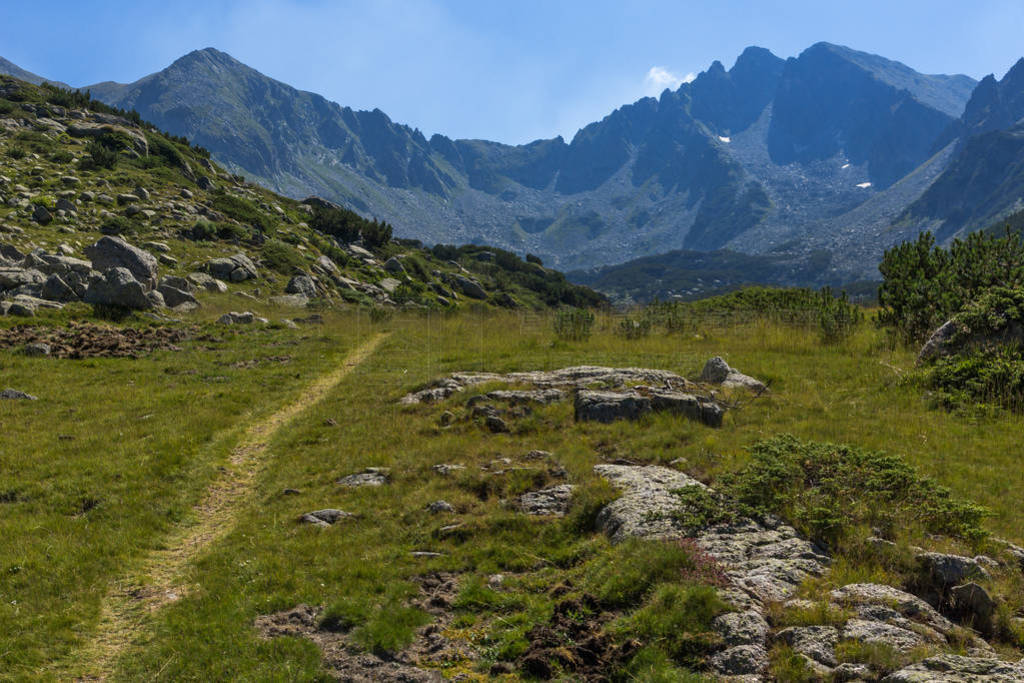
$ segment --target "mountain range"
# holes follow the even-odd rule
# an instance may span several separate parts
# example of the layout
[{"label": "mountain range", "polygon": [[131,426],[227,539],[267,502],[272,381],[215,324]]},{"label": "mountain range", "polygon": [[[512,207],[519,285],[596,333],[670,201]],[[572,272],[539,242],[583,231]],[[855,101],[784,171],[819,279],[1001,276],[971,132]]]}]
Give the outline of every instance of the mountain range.
[{"label": "mountain range", "polygon": [[[673,251],[685,254],[723,250],[774,257],[789,265],[811,258],[822,282],[877,277],[876,265],[884,248],[928,228],[944,239],[984,226],[1018,207],[1024,186],[1024,80],[1024,59],[999,82],[991,75],[979,83],[963,75],[923,75],[900,63],[837,45],[819,43],[786,60],[762,48],[748,47],[728,70],[717,60],[693,81],[625,106],[580,130],[569,143],[560,137],[518,145],[426,135],[393,121],[381,110],[357,111],[275,81],[212,47],[187,54],[163,70],[130,84],[106,82],[87,87],[94,97],[117,107],[137,110],[145,119],[208,149],[226,168],[295,198],[315,194],[393,223],[397,234],[431,243],[485,243],[537,255],[556,267],[585,269]],[[0,72],[18,67],[0,61]]]}]

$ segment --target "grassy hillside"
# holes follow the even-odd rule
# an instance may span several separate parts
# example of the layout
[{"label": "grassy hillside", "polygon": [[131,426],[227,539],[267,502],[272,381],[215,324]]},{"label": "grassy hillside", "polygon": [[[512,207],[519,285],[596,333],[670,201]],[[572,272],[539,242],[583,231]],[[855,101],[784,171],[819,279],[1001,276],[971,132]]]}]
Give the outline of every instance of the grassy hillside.
[{"label": "grassy hillside", "polygon": [[[5,383],[39,397],[35,402],[0,401],[0,421],[11,438],[3,440],[4,506],[0,621],[2,669],[17,677],[65,677],[105,671],[118,680],[265,679],[315,680],[342,674],[351,663],[344,647],[380,653],[400,650],[420,625],[437,620],[444,638],[459,646],[426,668],[480,679],[523,676],[531,629],[549,623],[565,599],[599,601],[579,614],[588,631],[653,645],[645,619],[656,618],[667,591],[688,591],[694,634],[709,629],[698,594],[710,575],[676,574],[689,560],[657,546],[614,546],[593,527],[593,514],[616,494],[591,470],[599,462],[668,463],[718,487],[750,463],[748,447],[780,433],[901,454],[919,472],[992,511],[984,526],[996,535],[1021,543],[1020,518],[1013,493],[1023,485],[1015,459],[1022,417],[1006,414],[967,418],[932,409],[917,386],[903,380],[913,371],[914,353],[890,348],[881,333],[865,324],[842,346],[822,346],[815,327],[709,315],[684,332],[624,339],[616,319],[599,317],[589,341],[565,342],[554,337],[551,318],[519,314],[405,315],[380,323],[356,312],[325,315],[324,324],[292,330],[210,326],[218,311],[209,306],[180,351],[156,351],[142,359],[59,360],[0,351]],[[402,408],[400,396],[452,371],[550,369],[579,364],[655,367],[696,378],[705,359],[716,354],[771,385],[771,392],[730,411],[721,430],[666,415],[609,425],[573,422],[571,404],[543,405],[510,420],[509,433],[493,433],[461,406],[482,388],[440,404]],[[145,586],[165,586],[146,572],[147,560],[207,518],[202,504],[248,428],[305,394],[303,388],[381,332],[388,337],[325,396],[275,432],[243,495],[214,517],[219,535],[188,563],[155,608]],[[858,581],[905,582],[903,566],[862,550],[871,527],[852,526],[826,581],[806,583],[802,594],[814,600],[830,587]],[[712,634],[679,652],[663,647],[614,660],[622,676],[682,678],[685,667],[699,670],[716,645]],[[293,637],[268,638],[259,618],[302,604],[337,626],[317,636],[328,657],[296,626]],[[522,515],[510,504],[520,493],[563,482],[577,486],[570,514],[563,519]],[[974,554],[989,542],[927,536],[911,524],[896,530],[896,542]],[[335,481],[367,467],[390,467],[391,482],[381,488],[347,489]],[[418,599],[424,577],[439,572],[456,583],[437,609]],[[132,626],[128,640],[112,648],[109,602],[132,595],[121,615]],[[333,507],[357,515],[324,529],[298,523],[300,514]],[[1019,581],[1000,578],[998,595],[1019,605]],[[623,594],[607,573],[612,566],[638,587]],[[448,501],[454,512],[431,514],[427,504]],[[550,451],[551,461],[526,461],[526,452]],[[433,469],[438,464],[464,465],[446,476]],[[183,430],[181,404],[190,406]]]},{"label": "grassy hillside", "polygon": [[[258,277],[229,285],[232,290],[265,299],[284,294],[293,275],[311,276],[316,292],[311,307],[352,304],[453,309],[468,303],[533,308],[562,304],[581,305],[599,303],[601,298],[586,289],[568,284],[561,274],[524,261],[509,253],[483,249],[457,250],[440,259],[415,243],[390,241],[390,226],[317,202],[310,203],[285,198],[228,173],[208,159],[210,154],[181,138],[165,135],[130,112],[119,111],[81,95],[0,76],[0,240],[24,255],[38,248],[83,259],[83,249],[105,234],[116,235],[159,256],[160,275],[183,276],[203,270],[211,259],[242,253],[255,261]],[[319,214],[334,211],[350,227],[343,239],[317,230]],[[462,279],[472,280],[481,287],[469,296]]]}]

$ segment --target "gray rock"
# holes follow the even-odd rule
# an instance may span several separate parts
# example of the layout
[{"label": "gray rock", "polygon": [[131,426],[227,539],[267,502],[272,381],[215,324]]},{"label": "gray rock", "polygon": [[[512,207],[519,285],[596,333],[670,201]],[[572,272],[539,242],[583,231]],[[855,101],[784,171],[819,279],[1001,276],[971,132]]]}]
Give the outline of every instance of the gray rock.
[{"label": "gray rock", "polygon": [[153,302],[148,298],[146,289],[135,279],[127,268],[119,267],[113,267],[106,271],[102,276],[91,281],[83,299],[86,303],[135,310],[145,310],[153,307]]},{"label": "gray rock", "polygon": [[174,308],[186,304],[191,307],[198,307],[199,304],[194,295],[189,292],[162,282],[159,286],[157,291],[162,295],[166,306]]},{"label": "gray rock", "polygon": [[134,194],[128,193],[119,193],[116,198],[119,204],[133,204],[140,201],[140,197]]},{"label": "gray rock", "polygon": [[652,412],[671,412],[716,428],[722,425],[724,410],[718,403],[698,396],[674,391],[658,390],[648,390]]},{"label": "gray rock", "polygon": [[241,282],[258,277],[258,272],[254,263],[244,254],[239,253],[225,258],[216,258],[209,261],[206,266],[209,274],[220,280],[235,282]]},{"label": "gray rock", "polygon": [[465,295],[471,298],[482,300],[487,299],[487,292],[478,282],[462,275],[456,274],[454,278],[455,283],[460,291]]},{"label": "gray rock", "polygon": [[291,294],[301,295],[309,299],[315,298],[317,295],[316,286],[312,278],[307,275],[295,275],[289,281],[285,289],[286,293]]},{"label": "gray rock", "polygon": [[162,294],[162,293],[156,290],[153,290],[146,292],[146,297],[152,306],[157,308],[166,306],[166,303]]},{"label": "gray rock", "polygon": [[852,640],[868,644],[879,644],[889,646],[900,652],[908,652],[919,646],[924,645],[926,641],[921,635],[913,631],[878,621],[859,619],[849,619],[842,629],[842,639],[847,640]]},{"label": "gray rock", "polygon": [[61,198],[57,200],[55,207],[59,210],[63,210],[67,212],[74,212],[77,210],[75,206],[72,202],[65,198]]},{"label": "gray rock", "polygon": [[383,265],[384,270],[393,274],[405,274],[405,269],[401,261],[396,257],[392,255]]},{"label": "gray rock", "polygon": [[838,663],[835,654],[835,647],[838,641],[839,635],[838,629],[832,626],[807,626],[805,627],[791,627],[783,629],[775,635],[776,640],[787,644],[795,651],[819,663],[829,667],[835,667]]},{"label": "gray rock", "polygon": [[11,267],[13,268],[0,268],[0,289],[15,289],[27,285],[42,285],[46,279],[43,273],[33,268]]},{"label": "gray rock", "polygon": [[353,514],[336,509],[323,509],[303,514],[300,518],[301,522],[322,527],[328,527],[343,519],[353,518]]},{"label": "gray rock", "polygon": [[449,513],[454,512],[454,506],[443,500],[439,500],[431,503],[427,506],[428,511],[434,514],[443,513]]},{"label": "gray rock", "polygon": [[495,433],[507,433],[511,431],[505,420],[495,415],[487,415],[485,418],[485,425],[490,432]]},{"label": "gray rock", "polygon": [[25,400],[34,401],[38,398],[24,392],[8,388],[0,392],[0,400]]},{"label": "gray rock", "polygon": [[442,476],[447,476],[455,472],[465,470],[465,466],[460,464],[453,464],[443,463],[441,464],[435,464],[432,468],[434,471]]},{"label": "gray rock", "polygon": [[967,622],[976,629],[984,633],[990,633],[992,629],[992,619],[995,613],[997,605],[985,589],[974,581],[952,588],[949,592],[949,601],[952,611],[963,621]]},{"label": "gray rock", "polygon": [[67,302],[77,300],[81,297],[58,275],[55,273],[49,276],[43,286],[41,292],[42,298],[52,301]]},{"label": "gray rock", "polygon": [[866,664],[844,663],[836,667],[832,673],[833,680],[837,682],[856,681],[867,681],[871,675],[871,670]]},{"label": "gray rock", "polygon": [[127,269],[136,281],[147,290],[155,288],[157,284],[157,277],[158,261],[152,254],[131,245],[119,237],[104,236],[94,244],[85,248],[84,252],[92,262],[92,267],[100,272],[115,268]]},{"label": "gray rock", "polygon": [[34,317],[38,308],[33,305],[25,302],[14,301],[10,302],[6,310],[6,315],[17,317]]},{"label": "gray rock", "polygon": [[336,482],[337,484],[349,487],[382,486],[390,482],[390,470],[387,468],[371,467],[365,469],[361,472],[343,477]]},{"label": "gray rock", "polygon": [[721,385],[725,388],[744,388],[761,393],[768,388],[761,382],[732,368],[720,357],[716,356],[707,361],[702,371],[700,379],[703,382]]},{"label": "gray rock", "polygon": [[651,412],[651,400],[634,392],[624,393],[615,392],[582,390],[577,393],[574,403],[575,421],[595,421],[603,423],[610,423],[619,419],[636,420],[642,416]]},{"label": "gray rock", "polygon": [[755,610],[735,612],[729,612],[716,617],[712,622],[712,628],[723,637],[725,644],[731,646],[749,644],[763,645],[769,630],[768,624],[761,610]]},{"label": "gray rock", "polygon": [[572,498],[573,486],[566,484],[545,489],[526,493],[519,497],[518,506],[521,511],[530,515],[564,516],[569,510]]},{"label": "gray rock", "polygon": [[398,288],[401,284],[397,279],[391,278],[384,278],[378,283],[380,288],[389,294],[393,294]]},{"label": "gray rock", "polygon": [[916,555],[916,559],[919,565],[927,575],[933,587],[942,590],[970,579],[977,578],[990,578],[988,572],[973,558],[955,555],[932,552],[926,552]]},{"label": "gray rock", "polygon": [[53,217],[49,210],[44,205],[35,205],[32,214],[32,219],[41,224],[46,225],[53,221]]},{"label": "gray rock", "polygon": [[227,285],[206,273],[197,272],[187,274],[186,279],[196,287],[210,292],[221,293],[226,293],[228,289]]},{"label": "gray rock", "polygon": [[160,280],[160,286],[169,286],[185,292],[192,293],[195,291],[195,285],[186,278],[170,275],[165,275]]},{"label": "gray rock", "polygon": [[45,357],[51,355],[51,349],[50,345],[42,342],[32,343],[26,344],[23,350],[24,355],[32,357]]},{"label": "gray rock", "polygon": [[884,683],[1006,683],[1013,681],[1018,682],[1024,680],[1024,660],[1012,663],[992,658],[967,657],[949,654],[941,654],[918,662],[893,673],[883,679]]},{"label": "gray rock", "polygon": [[240,313],[234,311],[223,314],[217,321],[218,324],[252,324],[255,320],[255,316],[252,312],[248,311]]},{"label": "gray rock", "polygon": [[[863,583],[843,586],[830,592],[830,600],[844,607],[851,607],[860,611],[864,608],[884,607],[894,614],[919,623],[925,624],[939,633],[949,633],[953,628],[953,624],[943,617],[925,601],[918,597],[887,585]],[[862,616],[871,616],[872,612],[863,612]]]},{"label": "gray rock", "polygon": [[760,645],[739,645],[724,650],[714,655],[709,661],[711,669],[723,675],[728,676],[760,675],[768,668],[768,656],[764,647]]}]

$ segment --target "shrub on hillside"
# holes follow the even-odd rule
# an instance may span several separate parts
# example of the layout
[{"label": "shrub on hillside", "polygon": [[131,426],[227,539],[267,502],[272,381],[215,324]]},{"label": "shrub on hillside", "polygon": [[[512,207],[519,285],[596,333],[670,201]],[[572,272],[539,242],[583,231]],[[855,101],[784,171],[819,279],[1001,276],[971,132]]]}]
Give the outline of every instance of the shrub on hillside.
[{"label": "shrub on hillside", "polygon": [[100,168],[111,170],[115,168],[120,158],[118,151],[110,148],[97,140],[93,140],[88,143],[85,148],[88,158],[83,159],[80,165],[83,169],[88,170]]},{"label": "shrub on hillside", "polygon": [[907,343],[918,343],[927,338],[930,333],[983,293],[994,287],[1019,287],[1024,284],[1024,245],[1019,234],[1006,231],[1001,237],[984,232],[973,233],[964,240],[955,240],[948,251],[937,246],[931,233],[922,233],[916,241],[903,243],[885,252],[879,269],[885,279],[879,290],[879,322],[890,327]]},{"label": "shrub on hillside", "polygon": [[917,527],[923,533],[941,534],[968,540],[979,540],[987,535],[980,525],[987,513],[984,508],[953,497],[950,491],[918,472],[901,458],[846,445],[804,441],[788,434],[756,443],[752,448],[749,462],[736,472],[724,478],[721,492],[740,505],[746,514],[775,514],[792,523],[801,533],[832,545],[841,543],[855,527],[877,527],[884,535],[891,535],[897,530]]},{"label": "shrub on hillside", "polygon": [[242,223],[250,225],[260,232],[268,234],[273,231],[275,224],[272,219],[250,200],[232,195],[220,190],[214,194],[211,203],[214,209]]},{"label": "shrub on hillside", "polygon": [[302,269],[305,265],[305,260],[302,254],[293,246],[279,239],[270,239],[265,242],[261,250],[261,257],[264,266],[283,275],[290,275],[297,269]]},{"label": "shrub on hillside", "polygon": [[595,317],[593,313],[589,310],[571,307],[565,307],[556,313],[553,324],[556,336],[561,340],[580,341],[588,339],[591,335]]}]

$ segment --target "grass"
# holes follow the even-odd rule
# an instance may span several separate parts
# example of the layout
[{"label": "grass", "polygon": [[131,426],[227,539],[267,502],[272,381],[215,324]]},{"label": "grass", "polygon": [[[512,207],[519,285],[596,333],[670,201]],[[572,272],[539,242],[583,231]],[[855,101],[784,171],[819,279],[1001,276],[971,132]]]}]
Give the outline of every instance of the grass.
[{"label": "grass", "polygon": [[[550,315],[466,312],[458,315],[400,314],[375,325],[392,333],[378,351],[269,442],[267,462],[232,529],[188,569],[189,594],[152,615],[134,644],[116,663],[115,680],[260,679],[316,680],[325,675],[316,646],[300,638],[261,639],[251,625],[256,617],[303,603],[322,605],[365,649],[399,650],[425,617],[408,602],[418,592],[413,578],[431,571],[457,572],[462,586],[446,634],[473,643],[483,660],[446,663],[441,670],[487,678],[491,663],[523,655],[530,629],[551,619],[556,601],[592,592],[614,616],[620,633],[645,633],[646,643],[619,672],[649,680],[680,678],[712,647],[698,608],[670,609],[670,605],[713,605],[711,594],[690,593],[713,582],[705,574],[695,581],[688,553],[673,548],[613,546],[592,528],[595,511],[614,494],[591,473],[594,463],[621,458],[664,464],[683,457],[682,469],[712,483],[747,463],[753,443],[781,433],[894,453],[960,497],[985,505],[993,514],[984,524],[996,534],[1021,543],[1020,518],[1012,494],[1023,484],[1016,453],[1022,418],[1007,413],[971,419],[931,409],[917,389],[900,378],[914,364],[913,352],[890,348],[879,331],[864,325],[843,345],[821,346],[816,328],[758,321],[705,326],[695,333],[622,339],[616,318],[598,315],[591,338],[577,342],[555,339]],[[0,404],[0,422],[16,436],[4,440],[3,471],[15,471],[25,502],[5,503],[1,527],[17,552],[1,554],[2,576],[3,666],[20,675],[77,671],[72,646],[88,640],[104,590],[182,520],[226,457],[232,438],[250,417],[278,408],[332,358],[339,358],[365,331],[350,317],[327,314],[324,328],[243,330],[222,342],[136,361],[56,361],[0,354],[5,383],[48,398],[32,404]],[[643,424],[573,423],[571,404],[552,404],[511,422],[511,434],[491,434],[471,419],[440,428],[439,416],[447,408],[461,415],[465,395],[436,406],[401,407],[396,400],[406,392],[449,371],[549,369],[582,363],[658,367],[695,377],[711,355],[723,355],[732,366],[771,383],[772,392],[731,411],[718,431],[658,414]],[[539,483],[559,483],[545,473],[526,472],[496,482],[479,467],[501,457],[530,468],[520,457],[534,448],[550,451],[580,492],[569,515],[560,522],[524,516],[507,507],[508,498]],[[392,467],[392,484],[376,489],[341,489],[334,481],[368,466]],[[325,530],[297,524],[299,514],[324,507],[337,507],[358,515]],[[229,363],[268,353],[273,343],[287,344],[290,364],[233,371]],[[839,558],[833,580],[864,578],[881,571]],[[671,631],[676,619],[694,619],[686,644],[656,634]],[[463,463],[467,470],[444,477],[431,469],[437,463]],[[456,511],[433,516],[424,508],[441,498]],[[56,442],[53,423],[76,438]],[[499,590],[487,585],[490,575],[507,577]],[[458,533],[440,534],[439,528],[461,521]],[[415,557],[413,551],[439,552],[439,558]],[[792,624],[814,619],[814,615],[791,615]]]}]

